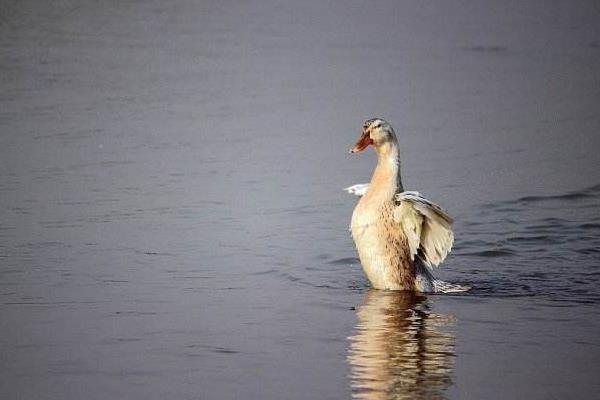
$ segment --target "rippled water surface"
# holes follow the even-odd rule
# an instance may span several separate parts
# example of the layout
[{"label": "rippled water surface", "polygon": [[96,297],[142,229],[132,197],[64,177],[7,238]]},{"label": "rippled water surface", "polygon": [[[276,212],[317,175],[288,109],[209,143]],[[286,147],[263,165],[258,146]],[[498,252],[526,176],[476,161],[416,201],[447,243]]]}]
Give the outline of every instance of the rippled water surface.
[{"label": "rippled water surface", "polygon": [[[600,11],[595,2],[387,2],[348,3],[206,2],[180,0],[172,2],[146,1],[4,1],[0,11],[0,397],[63,399],[228,399],[422,399],[593,398],[600,388],[600,96]],[[372,151],[350,157],[346,151],[356,139],[363,119],[380,115],[393,123],[400,140],[404,185],[443,205],[455,219],[455,248],[436,276],[474,287],[465,294],[420,296],[371,290],[362,272],[347,228],[355,200],[340,189],[368,180],[375,161]]]}]

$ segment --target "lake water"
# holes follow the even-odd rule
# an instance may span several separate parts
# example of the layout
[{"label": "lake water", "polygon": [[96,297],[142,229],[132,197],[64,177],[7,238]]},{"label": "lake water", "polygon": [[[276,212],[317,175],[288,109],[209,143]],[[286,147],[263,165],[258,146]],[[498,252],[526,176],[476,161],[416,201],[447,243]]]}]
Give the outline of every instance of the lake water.
[{"label": "lake water", "polygon": [[[4,399],[350,399],[590,399],[600,391],[600,10],[596,2],[379,1],[375,2],[222,2],[178,1],[3,1],[0,10],[0,395]],[[362,121],[378,115],[391,121],[400,139],[404,185],[443,205],[455,219],[455,248],[436,276],[474,287],[466,294],[421,296],[371,290],[359,264],[347,226],[356,200],[341,189],[368,180],[376,159],[371,150],[351,157],[346,151],[358,137]]]}]

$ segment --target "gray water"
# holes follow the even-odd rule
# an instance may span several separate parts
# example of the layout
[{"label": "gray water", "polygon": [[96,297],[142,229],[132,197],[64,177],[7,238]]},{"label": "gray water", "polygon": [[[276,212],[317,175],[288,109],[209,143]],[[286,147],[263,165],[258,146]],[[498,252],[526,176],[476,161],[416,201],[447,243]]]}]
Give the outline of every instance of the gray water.
[{"label": "gray water", "polygon": [[[596,397],[600,387],[600,12],[597,2],[558,2],[394,1],[283,4],[279,2],[209,2],[179,1],[2,1],[0,12],[0,396],[4,399],[387,399],[575,399]],[[473,286],[468,294],[419,296],[370,290],[347,229],[355,200],[340,189],[368,180],[375,161],[372,151],[350,157],[346,151],[357,138],[363,120],[377,115],[390,120],[400,139],[404,185],[443,205],[455,218],[455,248],[436,276]]]}]

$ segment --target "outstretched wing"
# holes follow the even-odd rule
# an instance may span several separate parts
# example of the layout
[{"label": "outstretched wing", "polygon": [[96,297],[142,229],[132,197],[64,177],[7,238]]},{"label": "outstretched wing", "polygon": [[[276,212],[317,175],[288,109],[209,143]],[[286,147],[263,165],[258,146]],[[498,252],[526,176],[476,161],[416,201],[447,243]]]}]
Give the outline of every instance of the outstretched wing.
[{"label": "outstretched wing", "polygon": [[408,239],[411,257],[414,261],[415,256],[421,258],[427,266],[438,266],[446,257],[451,250],[454,238],[451,226],[453,220],[442,208],[426,199],[417,192],[409,192],[398,193],[395,199],[397,203],[394,213],[394,218],[401,226]]},{"label": "outstretched wing", "polygon": [[364,184],[356,184],[346,188],[344,188],[345,191],[351,194],[353,194],[359,197],[363,196],[366,192],[370,184],[366,183]]}]

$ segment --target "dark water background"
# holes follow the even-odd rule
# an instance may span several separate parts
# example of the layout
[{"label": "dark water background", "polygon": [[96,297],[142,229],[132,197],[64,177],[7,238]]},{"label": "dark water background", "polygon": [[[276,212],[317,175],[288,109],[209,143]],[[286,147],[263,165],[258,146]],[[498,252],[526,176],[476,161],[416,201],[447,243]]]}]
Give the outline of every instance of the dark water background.
[{"label": "dark water background", "polygon": [[[600,7],[597,2],[532,1],[528,2],[426,1],[326,2],[215,2],[181,1],[2,1],[0,7],[0,396],[4,399],[166,399],[336,399],[355,398],[542,399],[593,398],[600,390]],[[475,287],[461,296],[421,296],[371,291],[357,261],[347,226],[355,201],[340,189],[368,180],[375,161],[372,152],[352,157],[346,154],[366,117],[388,118],[400,138],[405,186],[443,205],[455,217],[456,247],[437,276]]]}]

